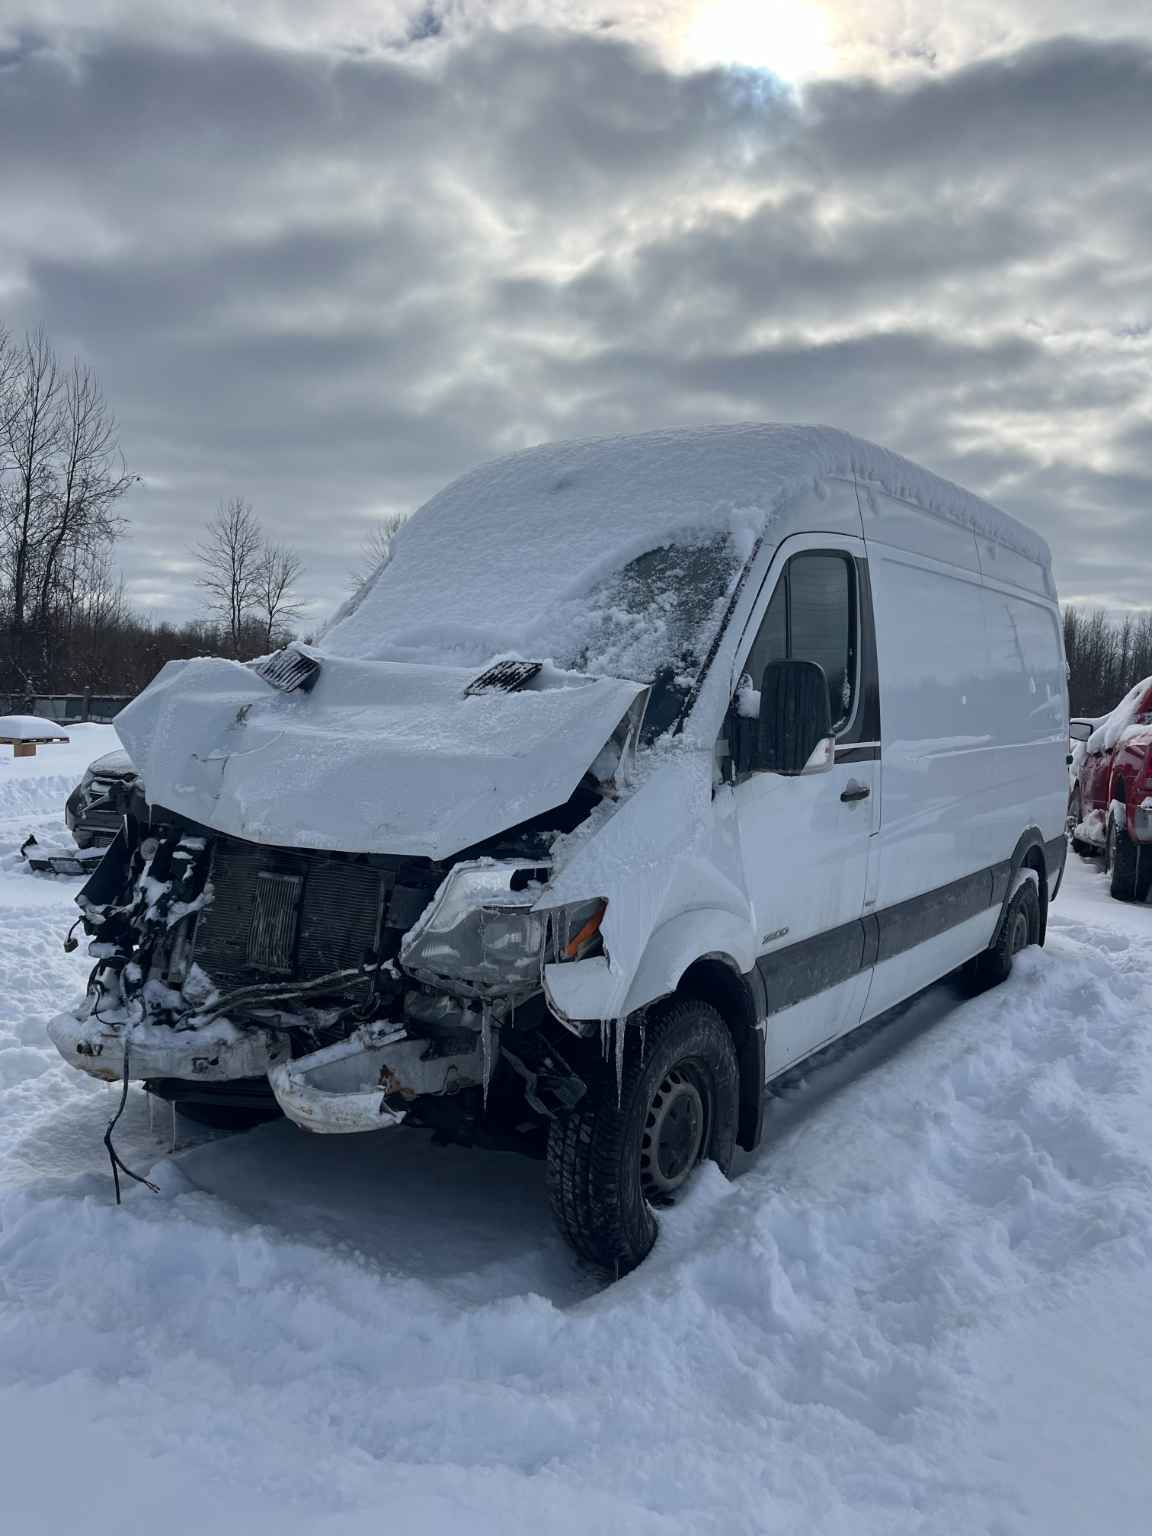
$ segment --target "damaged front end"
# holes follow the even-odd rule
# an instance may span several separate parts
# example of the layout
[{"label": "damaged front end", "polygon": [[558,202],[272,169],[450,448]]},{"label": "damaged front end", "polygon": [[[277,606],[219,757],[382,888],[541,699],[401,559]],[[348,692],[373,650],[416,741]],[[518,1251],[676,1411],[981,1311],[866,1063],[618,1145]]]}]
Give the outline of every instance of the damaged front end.
[{"label": "damaged front end", "polygon": [[542,967],[600,953],[604,900],[548,907],[552,844],[612,793],[634,729],[632,722],[612,740],[567,805],[456,860],[267,846],[238,839],[153,809],[147,827],[129,820],[77,898],[95,962],[84,1003],[52,1021],[48,1032],[70,1064],[105,1081],[136,1080],[179,1100],[190,1083],[201,1098],[209,1085],[266,1077],[279,1107],[300,1126],[326,1133],[360,1132],[408,1121],[431,1126],[450,1139],[483,1140],[483,1126],[499,1122],[530,1132],[557,1107],[577,1101],[583,1086],[566,1061],[541,991]]}]

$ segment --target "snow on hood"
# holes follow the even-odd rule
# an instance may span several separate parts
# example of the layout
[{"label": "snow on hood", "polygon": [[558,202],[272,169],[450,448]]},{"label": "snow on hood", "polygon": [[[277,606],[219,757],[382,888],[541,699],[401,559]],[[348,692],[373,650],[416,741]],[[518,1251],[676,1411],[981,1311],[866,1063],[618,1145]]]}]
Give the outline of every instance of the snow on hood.
[{"label": "snow on hood", "polygon": [[1132,727],[1138,725],[1141,707],[1147,697],[1152,696],[1152,677],[1147,677],[1133,687],[1113,710],[1101,721],[1087,741],[1086,749],[1089,753],[1111,750]]},{"label": "snow on hood", "polygon": [[88,771],[94,775],[124,777],[135,776],[136,769],[129,755],[124,749],[118,749],[102,755],[91,762]]},{"label": "snow on hood", "polygon": [[464,694],[476,671],[325,657],[312,692],[280,693],[244,664],[220,659],[169,662],[148,690],[117,715],[116,727],[147,787],[149,802],[236,837],[267,844],[423,856],[439,860],[566,801],[642,689],[636,684],[544,670],[533,686],[517,693]]},{"label": "snow on hood", "polygon": [[743,556],[788,498],[826,477],[856,479],[917,503],[1047,567],[1048,546],[1029,529],[962,489],[885,450],[831,428],[755,424],[654,432],[623,438],[545,445],[480,467],[437,494],[401,528],[376,575],[337,614],[321,641],[326,651],[343,655],[482,667],[494,654],[545,657],[595,673],[640,677],[655,653],[621,654],[613,628],[596,624],[597,610],[611,610],[615,596],[604,581],[644,552],[689,539],[728,538],[735,556]]}]

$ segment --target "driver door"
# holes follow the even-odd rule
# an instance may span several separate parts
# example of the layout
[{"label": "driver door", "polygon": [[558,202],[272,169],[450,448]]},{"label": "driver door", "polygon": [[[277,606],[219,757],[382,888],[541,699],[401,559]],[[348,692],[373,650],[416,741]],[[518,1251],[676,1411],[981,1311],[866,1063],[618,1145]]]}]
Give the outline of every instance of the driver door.
[{"label": "driver door", "polygon": [[767,662],[789,657],[817,662],[827,675],[836,748],[831,768],[789,776],[763,771],[737,772],[734,793],[746,889],[757,928],[759,969],[767,995],[766,1067],[770,1077],[855,1026],[862,1016],[873,959],[869,952],[870,926],[863,921],[872,892],[874,834],[879,830],[880,752],[879,706],[869,581],[863,541],[847,537],[819,535],[785,541],[749,626],[734,676],[735,709],[743,692],[745,715]]}]

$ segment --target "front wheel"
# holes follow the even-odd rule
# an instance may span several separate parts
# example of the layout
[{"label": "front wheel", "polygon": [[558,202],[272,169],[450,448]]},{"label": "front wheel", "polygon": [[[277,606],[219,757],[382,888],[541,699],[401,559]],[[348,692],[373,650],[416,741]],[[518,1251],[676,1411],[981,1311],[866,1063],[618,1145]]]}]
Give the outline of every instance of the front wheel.
[{"label": "front wheel", "polygon": [[707,1004],[686,998],[652,1010],[641,1026],[627,1026],[623,1067],[618,1081],[614,1060],[597,1061],[588,1075],[588,1092],[574,1110],[551,1123],[548,1147],[548,1184],[554,1215],[563,1234],[580,1256],[618,1276],[637,1266],[653,1246],[658,1228],[652,1209],[674,1204],[698,1163],[711,1158],[727,1173],[734,1154],[738,1107],[738,1068],[732,1037],[718,1011]]}]

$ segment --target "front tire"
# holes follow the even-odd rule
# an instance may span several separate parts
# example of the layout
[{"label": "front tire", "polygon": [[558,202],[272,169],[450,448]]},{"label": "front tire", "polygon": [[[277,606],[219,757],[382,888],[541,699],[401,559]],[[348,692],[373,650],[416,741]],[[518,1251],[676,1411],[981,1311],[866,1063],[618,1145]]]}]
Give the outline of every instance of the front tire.
[{"label": "front tire", "polygon": [[738,1108],[738,1065],[731,1035],[718,1011],[706,1003],[684,998],[650,1011],[641,1027],[625,1026],[625,1057],[619,1086],[614,1060],[596,1061],[587,1075],[588,1091],[575,1109],[551,1123],[548,1146],[548,1185],[554,1216],[563,1235],[581,1257],[619,1277],[637,1266],[652,1248],[658,1230],[653,1208],[675,1203],[698,1163],[711,1158],[726,1174],[734,1155]]}]

